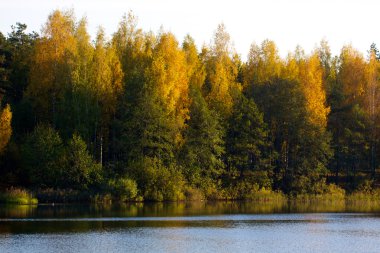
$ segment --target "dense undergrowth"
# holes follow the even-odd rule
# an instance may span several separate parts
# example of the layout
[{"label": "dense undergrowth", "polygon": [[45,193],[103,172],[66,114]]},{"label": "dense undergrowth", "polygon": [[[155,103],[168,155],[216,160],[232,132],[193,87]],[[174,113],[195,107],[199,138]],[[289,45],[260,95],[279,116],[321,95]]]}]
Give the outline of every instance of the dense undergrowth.
[{"label": "dense undergrowth", "polygon": [[159,198],[153,198],[150,194],[148,199],[140,195],[136,187],[133,183],[123,182],[124,184],[118,185],[117,190],[104,192],[82,191],[70,189],[56,189],[50,188],[31,191],[18,188],[10,188],[0,193],[0,203],[28,205],[28,204],[47,203],[101,203],[105,204],[135,202],[164,202],[162,201],[176,202],[191,201],[189,202],[208,201],[241,201],[265,204],[266,203],[280,203],[287,202],[296,205],[300,203],[307,204],[307,203],[326,207],[331,204],[336,205],[346,204],[349,205],[367,205],[380,204],[380,189],[364,188],[348,193],[343,189],[331,183],[325,192],[314,194],[306,194],[308,193],[293,195],[271,190],[270,189],[260,188],[256,185],[249,190],[239,192],[235,189],[224,189],[217,192],[213,189],[203,190],[187,187],[174,198],[170,199],[163,199],[161,194],[153,195]]}]

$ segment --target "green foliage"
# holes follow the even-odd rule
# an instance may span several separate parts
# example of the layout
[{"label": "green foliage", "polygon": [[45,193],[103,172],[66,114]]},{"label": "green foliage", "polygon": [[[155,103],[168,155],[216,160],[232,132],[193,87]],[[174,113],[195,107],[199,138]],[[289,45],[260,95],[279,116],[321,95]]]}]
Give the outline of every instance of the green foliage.
[{"label": "green foliage", "polygon": [[32,133],[28,134],[22,146],[22,154],[24,165],[29,177],[30,185],[37,187],[57,187],[61,185],[61,179],[64,173],[65,168],[64,153],[64,145],[58,133],[51,127],[47,125],[38,125]]},{"label": "green foliage", "polygon": [[11,34],[10,32],[7,38],[0,39],[0,90],[5,91],[5,102],[13,104],[19,102],[23,97],[26,86],[27,87],[29,79],[29,73],[31,65],[31,56],[34,49],[34,44],[38,37],[37,33],[31,33],[29,34],[25,33],[27,27],[25,24],[17,23],[12,28]]},{"label": "green foliage", "polygon": [[108,184],[108,188],[112,195],[117,197],[120,201],[124,201],[133,200],[137,197],[138,192],[137,185],[136,181],[133,180],[128,178],[119,178],[117,179],[113,179],[109,180]]},{"label": "green foliage", "polygon": [[335,153],[334,159],[332,163],[335,172],[338,173],[344,169],[348,170],[350,174],[354,174],[358,170],[370,169],[369,168],[370,163],[368,163],[369,157],[370,143],[366,134],[368,130],[368,120],[363,109],[357,104],[355,105],[334,110],[330,118],[334,141],[334,145],[333,146]]},{"label": "green foliage", "polygon": [[[264,172],[260,175],[262,176],[266,175],[267,180],[272,176],[272,171],[273,167],[271,163],[272,157],[270,157],[271,140],[269,138],[267,127],[263,120],[263,116],[258,109],[253,99],[249,99],[247,98],[237,90],[235,96],[235,101],[232,114],[229,120],[229,128],[228,128],[226,145],[227,153],[227,163],[230,170],[236,168],[239,170],[241,179],[244,175],[242,174],[247,171],[254,172]],[[265,187],[271,187],[271,183]]]},{"label": "green foliage", "polygon": [[66,150],[66,169],[64,172],[63,179],[66,187],[81,189],[86,189],[92,186],[99,185],[102,179],[102,166],[94,161],[91,155],[88,153],[86,144],[78,134],[74,134],[72,138],[68,143]]},{"label": "green foliage", "polygon": [[320,191],[310,194],[304,193],[300,193],[295,196],[291,196],[290,200],[294,200],[298,202],[311,202],[324,203],[326,202],[331,203],[335,203],[344,202],[346,197],[347,197],[345,191],[345,190],[334,184],[321,184],[319,189],[318,190]]},{"label": "green foliage", "polygon": [[[26,34],[26,25],[18,23],[6,37],[0,32],[0,98],[1,102],[0,151],[0,186],[16,185],[40,189],[42,198],[65,201],[100,200],[144,200],[220,199],[247,199],[264,201],[283,198],[280,192],[306,199],[316,198],[342,199],[345,194],[340,185],[360,198],[370,195],[372,200],[379,194],[376,190],[380,143],[379,82],[380,70],[379,55],[375,45],[371,45],[368,60],[350,46],[343,47],[340,56],[333,57],[327,43],[323,40],[320,47],[308,57],[300,46],[284,60],[279,56],[277,47],[273,41],[265,40],[260,46],[252,45],[247,62],[243,62],[233,48],[230,36],[223,24],[218,26],[212,44],[198,52],[194,40],[188,35],[181,46],[173,34],[145,32],[137,27],[137,18],[131,13],[123,17],[115,34],[107,41],[103,30],[99,29],[96,39],[92,44],[85,17],[77,21],[73,12],[56,10],[49,16],[40,36],[35,33]],[[334,181],[337,185],[325,183]]]},{"label": "green foliage", "polygon": [[203,178],[211,178],[215,179],[222,174],[224,167],[222,156],[224,153],[224,139],[223,141],[224,131],[215,112],[209,109],[198,87],[192,87],[191,92],[192,103],[190,107],[190,119],[188,122],[188,127],[185,132],[184,136],[185,140],[184,144],[180,153],[180,159],[186,178],[190,184],[196,187],[203,187],[205,183]]},{"label": "green foliage", "polygon": [[0,192],[0,203],[10,204],[29,205],[33,205],[38,204],[38,199],[34,198],[32,194],[26,190],[18,188],[12,188],[14,187],[7,189],[3,192]]},{"label": "green foliage", "polygon": [[199,189],[188,187],[186,187],[185,190],[184,194],[187,201],[201,201],[205,200],[205,196],[203,192]]},{"label": "green foliage", "polygon": [[22,147],[22,154],[24,162],[24,166],[28,174],[30,183],[33,187],[65,187],[77,189],[86,189],[91,186],[100,184],[102,174],[101,165],[96,163],[88,152],[85,142],[78,135],[74,134],[72,138],[65,147],[58,133],[54,129],[47,125],[38,125],[26,138],[25,142]]},{"label": "green foliage", "polygon": [[126,122],[126,131],[124,137],[125,149],[127,160],[132,161],[143,156],[151,157],[152,158],[157,157],[166,164],[172,163],[174,159],[175,145],[174,147],[176,129],[174,120],[168,116],[163,108],[155,98],[146,91],[141,98],[137,106],[133,109],[132,116],[129,122]]},{"label": "green foliage", "polygon": [[264,114],[265,121],[269,126],[271,134],[271,138],[274,144],[274,148],[278,155],[275,170],[275,186],[287,192],[312,192],[313,185],[318,182],[327,171],[326,166],[332,154],[329,143],[330,141],[330,135],[325,130],[311,124],[308,121],[305,98],[298,82],[281,79],[273,79],[271,82],[258,86],[254,95],[256,100]]},{"label": "green foliage", "polygon": [[184,195],[183,193],[185,181],[180,171],[174,166],[165,166],[163,162],[157,158],[153,158],[145,157],[140,160],[135,162],[130,165],[130,172],[133,178],[135,178],[139,188],[145,200],[161,201],[166,200],[176,201],[177,200],[184,200]]}]

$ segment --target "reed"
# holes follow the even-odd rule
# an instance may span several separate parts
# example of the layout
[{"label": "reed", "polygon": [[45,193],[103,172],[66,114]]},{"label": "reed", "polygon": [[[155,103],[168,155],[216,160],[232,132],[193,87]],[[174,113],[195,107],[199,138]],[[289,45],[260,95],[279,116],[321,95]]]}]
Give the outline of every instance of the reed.
[{"label": "reed", "polygon": [[37,198],[34,198],[32,194],[28,191],[24,189],[19,188],[11,187],[2,192],[0,192],[0,203],[12,204],[29,205],[33,205],[38,204],[38,202]]}]

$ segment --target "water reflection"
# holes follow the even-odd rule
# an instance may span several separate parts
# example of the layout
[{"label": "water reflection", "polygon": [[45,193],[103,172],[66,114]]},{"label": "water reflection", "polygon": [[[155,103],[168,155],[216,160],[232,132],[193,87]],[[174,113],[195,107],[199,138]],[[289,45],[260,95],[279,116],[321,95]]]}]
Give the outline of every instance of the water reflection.
[{"label": "water reflection", "polygon": [[380,203],[372,202],[363,202],[349,203],[343,201],[339,202],[305,202],[307,203],[293,202],[262,203],[242,202],[189,202],[147,203],[106,204],[82,205],[77,204],[65,205],[0,205],[0,218],[80,218],[113,217],[160,217],[214,215],[237,214],[258,214],[281,213],[315,213],[338,212],[380,212]]},{"label": "water reflection", "polygon": [[[380,206],[372,203],[353,205],[345,202],[333,203],[299,203],[295,202],[271,203],[225,202],[181,202],[179,203],[133,203],[113,205],[56,205],[20,206],[0,206],[0,233],[52,233],[71,232],[104,231],[126,228],[139,228],[150,227],[154,228],[167,227],[177,228],[186,227],[218,227],[223,228],[241,226],[252,226],[252,222],[256,225],[270,225],[274,222],[279,223],[300,223],[305,222],[309,223],[326,222],[326,217],[322,219],[315,219],[310,216],[306,219],[302,216],[290,215],[296,213],[318,213],[371,212],[371,216],[380,211]],[[274,220],[268,219],[262,214],[290,214],[286,216]],[[255,214],[254,219],[250,214]]]},{"label": "water reflection", "polygon": [[222,202],[207,203],[203,202],[185,202],[181,203],[134,203],[118,205],[70,205],[0,206],[0,252],[152,252],[295,252],[364,252],[378,252],[380,247],[378,240],[380,233],[379,206],[372,203],[354,205],[349,203],[268,203]]}]

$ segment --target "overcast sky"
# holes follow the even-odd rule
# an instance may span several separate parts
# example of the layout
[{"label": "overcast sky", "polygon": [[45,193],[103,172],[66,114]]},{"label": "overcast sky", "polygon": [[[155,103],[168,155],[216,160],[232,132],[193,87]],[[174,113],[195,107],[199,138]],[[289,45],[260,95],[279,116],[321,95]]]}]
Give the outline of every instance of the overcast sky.
[{"label": "overcast sky", "polygon": [[87,0],[0,0],[0,31],[6,34],[11,30],[10,26],[18,22],[26,23],[30,31],[40,31],[48,16],[54,9],[66,9],[73,8],[77,17],[87,16],[89,24],[89,32],[93,37],[99,25],[103,26],[109,36],[116,31],[118,23],[124,13],[132,10],[139,20],[139,26],[146,31],[158,31],[161,25],[167,30],[174,33],[181,42],[188,32],[195,40],[198,46],[209,43],[218,24],[223,22],[231,36],[237,51],[245,59],[252,41],[258,43],[267,38],[275,41],[282,56],[293,50],[298,44],[302,46],[308,54],[323,37],[328,40],[334,54],[338,54],[342,46],[350,43],[365,55],[372,41],[380,45],[380,21],[379,14],[380,1],[370,0],[275,0],[248,1],[240,0],[227,1],[187,0]]}]

